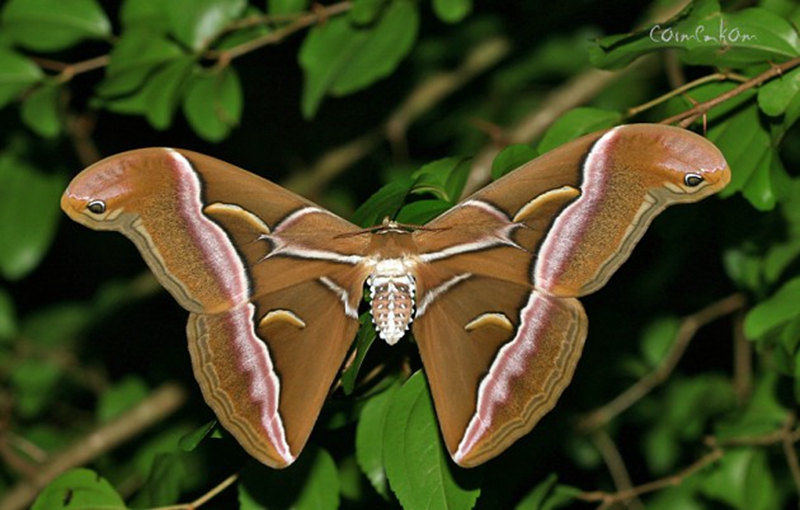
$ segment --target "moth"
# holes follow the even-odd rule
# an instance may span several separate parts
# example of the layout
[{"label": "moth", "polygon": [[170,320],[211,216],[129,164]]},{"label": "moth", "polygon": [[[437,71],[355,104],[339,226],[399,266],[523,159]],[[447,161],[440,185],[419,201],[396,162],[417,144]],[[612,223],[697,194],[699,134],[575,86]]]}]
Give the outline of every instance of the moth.
[{"label": "moth", "polygon": [[393,345],[411,328],[427,375],[443,439],[454,462],[468,468],[494,458],[527,432],[552,408],[571,379],[587,336],[587,317],[578,298],[600,289],[629,255],[654,217],[668,205],[697,201],[721,190],[730,180],[730,170],[720,151],[702,136],[674,127],[636,123],[590,134],[536,158],[479,191],[421,228],[408,228],[389,220],[367,231],[265,179],[221,161],[185,150],[152,147],[116,155],[88,167],[71,182],[60,204],[72,219],[95,230],[119,230],[133,241],[160,282],[190,314],[186,333],[194,372],[205,399],[223,425],[250,455],[274,469],[290,465],[302,450],[357,331],[364,292],[369,291],[370,310],[380,337]]}]

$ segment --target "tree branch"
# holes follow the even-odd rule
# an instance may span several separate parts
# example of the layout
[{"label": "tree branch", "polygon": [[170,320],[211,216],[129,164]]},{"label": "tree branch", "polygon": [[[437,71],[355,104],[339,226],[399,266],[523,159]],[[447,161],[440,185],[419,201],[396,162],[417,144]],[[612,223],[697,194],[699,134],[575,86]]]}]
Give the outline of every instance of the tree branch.
[{"label": "tree branch", "polygon": [[660,124],[671,124],[678,122],[681,127],[687,127],[699,117],[706,113],[712,108],[746,91],[757,87],[769,80],[775,77],[783,74],[789,70],[800,65],[800,57],[798,57],[772,67],[763,73],[743,83],[735,88],[712,99],[698,104],[690,109],[661,121]]},{"label": "tree branch", "polygon": [[684,318],[671,348],[660,365],[654,370],[639,380],[615,398],[603,406],[588,413],[578,421],[578,429],[586,431],[596,430],[604,426],[613,419],[645,396],[654,388],[666,380],[679,362],[690,342],[701,327],[721,317],[732,313],[744,307],[745,299],[743,295],[737,293],[718,301],[695,313]]},{"label": "tree branch", "polygon": [[45,486],[62,473],[74,467],[83,465],[113,449],[161,421],[181,407],[186,399],[186,391],[175,383],[166,383],[157,389],[144,401],[109,423],[101,425],[95,430],[75,442],[70,446],[52,456],[48,462],[40,466],[36,475],[20,481],[0,501],[0,510],[22,510],[28,507],[37,495]]},{"label": "tree branch", "polygon": [[459,67],[453,70],[435,74],[415,87],[402,102],[381,125],[345,144],[330,150],[312,164],[309,171],[292,176],[282,184],[286,187],[302,195],[313,197],[319,194],[331,180],[355,163],[368,155],[386,136],[395,140],[405,135],[408,126],[421,116],[478,75],[493,67],[510,53],[510,42],[504,38],[492,38],[483,42],[468,52]]}]

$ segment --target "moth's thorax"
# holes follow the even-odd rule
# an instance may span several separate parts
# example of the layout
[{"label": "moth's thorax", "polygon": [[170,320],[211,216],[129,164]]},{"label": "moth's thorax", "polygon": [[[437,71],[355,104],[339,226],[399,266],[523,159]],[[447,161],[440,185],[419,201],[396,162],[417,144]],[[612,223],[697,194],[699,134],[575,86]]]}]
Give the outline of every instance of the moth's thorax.
[{"label": "moth's thorax", "polygon": [[415,261],[405,258],[378,259],[373,266],[373,270],[367,280],[370,289],[371,311],[372,318],[380,337],[390,345],[394,345],[404,335],[413,319],[415,300],[416,282],[411,270]]}]

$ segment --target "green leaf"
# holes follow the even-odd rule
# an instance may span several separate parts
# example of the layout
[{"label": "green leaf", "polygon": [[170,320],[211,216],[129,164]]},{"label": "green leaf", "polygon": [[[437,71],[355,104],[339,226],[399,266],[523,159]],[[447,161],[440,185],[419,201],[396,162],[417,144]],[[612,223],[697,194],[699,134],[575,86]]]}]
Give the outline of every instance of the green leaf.
[{"label": "green leaf", "polygon": [[714,466],[713,470],[707,477],[703,484],[703,493],[708,497],[725,503],[734,508],[753,510],[776,510],[780,507],[780,500],[773,476],[768,463],[766,452],[759,448],[749,448],[728,451]]},{"label": "green leaf", "polygon": [[128,376],[115,384],[100,396],[97,413],[99,422],[109,422],[134,407],[146,398],[148,394],[148,387],[144,380],[136,376]]},{"label": "green leaf", "polygon": [[342,386],[344,393],[349,395],[353,392],[359,371],[362,364],[370,347],[376,338],[376,333],[369,312],[364,312],[360,318],[360,326],[355,341],[356,356],[352,363],[344,371],[341,378]]},{"label": "green leaf", "polygon": [[419,22],[419,16],[415,3],[405,0],[398,0],[390,4],[375,23],[366,28],[355,28],[346,16],[336,17],[311,29],[300,50],[299,61],[305,75],[302,103],[302,112],[307,119],[314,116],[325,94],[345,95],[364,88],[391,73],[410,50],[416,38]]},{"label": "green leaf", "polygon": [[744,328],[745,335],[752,340],[758,339],[774,328],[791,320],[800,315],[800,308],[798,304],[800,300],[800,277],[796,277],[786,283],[768,299],[760,303],[749,311],[745,319]]},{"label": "green leaf", "polygon": [[453,207],[453,203],[445,200],[432,199],[430,200],[420,200],[404,205],[396,216],[396,221],[406,224],[413,225],[424,225],[430,221]]},{"label": "green leaf", "polygon": [[147,82],[142,90],[146,116],[151,125],[156,129],[163,130],[170,126],[176,109],[183,95],[186,83],[196,64],[193,58],[185,57],[174,60],[157,71]]},{"label": "green leaf", "polygon": [[384,454],[386,474],[391,488],[404,508],[459,508],[468,509],[473,507],[480,493],[481,470],[477,469],[462,469],[452,463],[442,440],[425,378],[421,372],[417,372],[394,394],[387,414],[384,431]]},{"label": "green leaf", "polygon": [[42,71],[33,61],[6,48],[0,47],[0,108],[17,98],[21,93],[42,79],[43,75]]},{"label": "green leaf", "polygon": [[381,393],[370,398],[364,406],[361,412],[356,431],[356,459],[361,469],[377,492],[385,499],[389,499],[388,483],[384,466],[384,434],[389,406],[400,386],[396,384]]},{"label": "green leaf", "polygon": [[229,66],[218,72],[209,74],[201,73],[192,79],[188,86],[183,105],[184,113],[193,130],[204,139],[213,142],[217,142],[227,137],[231,129],[239,124],[243,108],[242,88],[236,71]]},{"label": "green leaf", "polygon": [[47,251],[54,236],[60,214],[58,205],[60,196],[66,184],[66,180],[62,174],[45,175],[21,160],[9,154],[2,154],[0,158],[0,190],[3,190],[3,200],[0,200],[0,218],[14,218],[14,221],[0,221],[0,271],[7,279],[20,279],[35,268]]},{"label": "green leaf", "polygon": [[18,328],[14,304],[12,297],[7,291],[0,287],[0,345],[12,339],[17,333]]},{"label": "green leaf", "polygon": [[739,67],[771,61],[783,62],[800,54],[797,32],[788,21],[765,9],[751,8],[732,13],[722,13],[717,0],[699,0],[694,2],[681,13],[668,22],[657,24],[635,33],[605,37],[597,41],[590,50],[590,57],[593,65],[607,69],[621,68],[646,53],[671,49],[683,50],[682,58],[685,62],[696,65],[702,65]]},{"label": "green leaf", "polygon": [[54,138],[60,133],[62,125],[59,100],[60,98],[61,88],[56,85],[43,85],[30,94],[22,103],[21,118],[28,127],[40,136],[47,138]]},{"label": "green leaf", "polygon": [[306,11],[311,0],[268,0],[267,3],[268,7],[267,10],[270,15],[282,15],[300,13]]},{"label": "green leaf", "polygon": [[718,440],[724,441],[731,438],[744,437],[753,437],[771,433],[781,428],[784,424],[790,412],[784,406],[777,396],[779,376],[776,371],[765,372],[756,382],[753,393],[744,410],[726,420],[715,423],[715,434]]},{"label": "green leaf", "polygon": [[557,485],[557,475],[552,473],[535,487],[515,508],[515,510],[552,510],[564,507],[566,505],[575,503],[576,497],[584,491],[572,487],[561,485]]},{"label": "green leaf", "polygon": [[463,189],[470,171],[471,158],[457,157],[449,157],[432,162],[425,165],[411,176],[416,180],[411,192],[417,194],[430,193],[439,198],[453,203],[457,201]]},{"label": "green leaf", "polygon": [[590,107],[579,107],[565,113],[547,130],[537,148],[539,153],[543,154],[585,134],[612,127],[621,121],[621,113]]},{"label": "green leaf", "polygon": [[336,509],[339,504],[339,482],[336,466],[328,451],[311,446],[306,448],[294,464],[283,470],[273,470],[254,462],[249,463],[244,469],[238,486],[240,510],[288,509],[299,510],[319,510]]},{"label": "green leaf", "polygon": [[448,23],[456,23],[462,20],[472,11],[472,0],[433,0],[433,9],[439,19]]},{"label": "green leaf", "polygon": [[[156,454],[153,461],[146,481],[137,494],[132,506],[139,508],[153,507],[170,505],[178,502],[182,493],[192,488],[202,479],[202,464],[197,461],[196,456],[190,453],[175,450]],[[172,437],[171,445],[173,449],[177,447],[177,441]]]},{"label": "green leaf", "polygon": [[140,88],[147,78],[151,74],[161,65],[176,59],[184,54],[176,44],[161,36],[153,33],[147,28],[126,30],[116,43],[110,54],[110,60],[106,75],[98,88],[98,94],[108,97],[131,93]]},{"label": "green leaf", "polygon": [[526,144],[515,144],[506,147],[495,157],[492,163],[491,174],[493,180],[496,180],[534,159],[538,156],[538,152],[533,148]]},{"label": "green leaf", "polygon": [[350,20],[355,24],[360,25],[366,25],[375,21],[386,3],[386,0],[353,0],[353,8],[350,10],[349,15]]},{"label": "green leaf", "polygon": [[52,481],[38,496],[30,510],[53,510],[58,509],[81,510],[123,510],[128,509],[122,498],[108,482],[94,471],[83,468],[78,468],[69,470]]},{"label": "green leaf", "polygon": [[193,50],[198,51],[208,46],[225,28],[229,23],[237,18],[243,11],[247,4],[246,0],[171,0],[161,3],[171,31],[178,40]]},{"label": "green leaf", "polygon": [[800,69],[794,69],[787,73],[771,80],[758,89],[758,103],[761,110],[766,114],[772,116],[779,116],[784,114],[789,106],[796,97],[800,91]]},{"label": "green leaf", "polygon": [[356,224],[366,228],[380,224],[384,217],[393,217],[400,209],[411,190],[414,183],[413,179],[409,178],[400,178],[388,183],[379,190],[360,206],[351,217],[351,221]]},{"label": "green leaf", "polygon": [[142,29],[152,34],[166,35],[169,30],[168,23],[166,19],[162,8],[163,0],[124,0],[120,9],[119,19],[124,28],[122,37],[126,36],[128,31],[133,28]]},{"label": "green leaf", "polygon": [[111,24],[97,1],[93,0],[8,0],[3,11],[3,27],[17,44],[31,50],[45,52],[62,50],[86,39],[103,39],[111,36]]},{"label": "green leaf", "polygon": [[194,451],[206,437],[212,437],[217,428],[218,424],[216,420],[211,420],[202,426],[187,434],[182,437],[179,442],[179,446],[182,451],[189,452]]}]

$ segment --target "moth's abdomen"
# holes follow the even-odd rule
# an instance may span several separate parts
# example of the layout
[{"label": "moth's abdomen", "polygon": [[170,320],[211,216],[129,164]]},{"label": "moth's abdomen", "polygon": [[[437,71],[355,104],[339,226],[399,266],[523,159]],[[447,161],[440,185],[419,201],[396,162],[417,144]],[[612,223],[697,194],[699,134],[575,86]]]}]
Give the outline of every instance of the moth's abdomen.
[{"label": "moth's abdomen", "polygon": [[390,345],[394,345],[404,335],[413,319],[415,288],[415,282],[413,276],[406,274],[395,274],[391,275],[373,274],[368,278],[367,282],[370,288],[371,306],[371,314],[379,336]]}]

